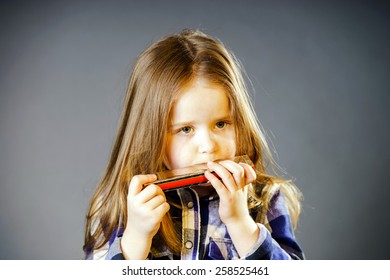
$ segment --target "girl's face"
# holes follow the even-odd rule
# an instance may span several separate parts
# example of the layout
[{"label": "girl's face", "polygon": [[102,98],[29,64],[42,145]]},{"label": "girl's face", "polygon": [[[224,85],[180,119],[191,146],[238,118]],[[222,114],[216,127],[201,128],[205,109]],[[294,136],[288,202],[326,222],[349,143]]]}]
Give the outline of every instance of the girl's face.
[{"label": "girl's face", "polygon": [[172,109],[170,123],[168,128],[167,143],[167,158],[168,162],[166,164],[169,169],[176,169],[204,162],[233,158],[236,152],[235,125],[231,117],[228,97],[222,88],[202,80],[198,80],[185,90],[176,101]]}]

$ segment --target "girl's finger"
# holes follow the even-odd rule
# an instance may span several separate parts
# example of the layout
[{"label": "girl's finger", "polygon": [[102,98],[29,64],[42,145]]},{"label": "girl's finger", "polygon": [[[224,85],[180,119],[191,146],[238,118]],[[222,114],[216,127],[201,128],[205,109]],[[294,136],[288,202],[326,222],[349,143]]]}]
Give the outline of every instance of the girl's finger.
[{"label": "girl's finger", "polygon": [[211,170],[216,172],[216,173],[221,179],[226,188],[230,191],[233,191],[238,188],[237,187],[235,179],[231,173],[225,167],[218,163],[213,162],[209,162],[208,164],[208,168]]},{"label": "girl's finger", "polygon": [[135,175],[131,180],[129,186],[129,194],[130,196],[134,196],[141,192],[144,184],[150,183],[155,181],[157,180],[157,176],[154,174],[150,174],[146,175]]},{"label": "girl's finger", "polygon": [[154,197],[161,195],[164,197],[166,196],[164,194],[160,187],[154,184],[150,184],[142,190],[143,191],[139,193],[136,198],[139,203],[145,203],[152,199]]},{"label": "girl's finger", "polygon": [[209,181],[216,191],[218,195],[221,199],[227,195],[225,194],[229,191],[226,187],[220,180],[220,179],[215,176],[215,175],[208,171],[205,171],[205,176]]},{"label": "girl's finger", "polygon": [[255,181],[257,176],[255,170],[250,165],[243,163],[239,163],[239,165],[243,167],[245,174],[245,185],[247,185]]},{"label": "girl's finger", "polygon": [[225,185],[228,190],[231,191],[238,190],[236,189],[241,188],[241,185],[243,180],[241,177],[243,173],[243,171],[242,167],[235,163],[231,161],[223,161],[218,163],[212,162],[208,162],[208,167],[213,171],[218,174],[222,181]]},{"label": "girl's finger", "polygon": [[165,202],[166,202],[166,200],[165,196],[161,195],[159,195],[152,197],[150,200],[145,203],[145,206],[152,210],[156,208]]},{"label": "girl's finger", "polygon": [[245,172],[244,168],[240,165],[232,161],[223,161],[219,162],[219,164],[225,167],[232,175],[235,181],[236,185],[236,187],[241,188],[242,188],[246,185],[245,182]]},{"label": "girl's finger", "polygon": [[164,202],[154,209],[154,211],[157,215],[158,217],[162,219],[163,216],[169,211],[170,207],[170,205],[166,202]]}]

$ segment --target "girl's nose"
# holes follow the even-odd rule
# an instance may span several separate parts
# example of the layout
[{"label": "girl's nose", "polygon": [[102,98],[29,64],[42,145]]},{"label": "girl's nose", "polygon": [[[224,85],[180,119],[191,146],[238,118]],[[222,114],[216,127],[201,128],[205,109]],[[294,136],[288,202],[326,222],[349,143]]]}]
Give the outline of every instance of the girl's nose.
[{"label": "girl's nose", "polygon": [[197,136],[199,136],[198,142],[199,140],[199,153],[211,153],[215,152],[216,148],[216,141],[214,136],[213,133],[209,132],[210,131],[206,131]]}]

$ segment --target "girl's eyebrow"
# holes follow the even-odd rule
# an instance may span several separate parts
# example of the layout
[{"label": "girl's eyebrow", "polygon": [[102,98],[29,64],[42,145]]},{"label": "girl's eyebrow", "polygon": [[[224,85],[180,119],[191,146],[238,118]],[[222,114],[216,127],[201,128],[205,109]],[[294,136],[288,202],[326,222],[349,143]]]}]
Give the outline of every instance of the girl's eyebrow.
[{"label": "girl's eyebrow", "polygon": [[[168,126],[171,127],[186,126],[191,125],[197,122],[193,120],[189,121],[186,121],[174,123],[172,123]],[[226,115],[224,116],[218,117],[213,119],[211,122],[216,122],[226,120],[232,120],[232,116],[228,115]]]},{"label": "girl's eyebrow", "polygon": [[193,121],[186,121],[184,122],[171,123],[169,126],[170,127],[177,127],[186,126],[190,125],[194,123]]}]

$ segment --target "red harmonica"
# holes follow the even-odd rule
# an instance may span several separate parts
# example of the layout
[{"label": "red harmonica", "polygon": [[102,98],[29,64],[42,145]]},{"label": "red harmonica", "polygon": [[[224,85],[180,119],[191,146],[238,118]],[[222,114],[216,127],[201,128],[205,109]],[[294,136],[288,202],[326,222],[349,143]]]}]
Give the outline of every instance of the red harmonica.
[{"label": "red harmonica", "polygon": [[[191,166],[184,168],[164,171],[156,173],[158,180],[152,183],[157,185],[164,191],[172,190],[179,188],[193,186],[203,184],[208,182],[208,180],[204,174],[207,169],[208,171],[207,163],[204,163]],[[245,163],[249,165],[254,169],[254,165],[250,159],[247,155],[237,156],[230,160],[238,163],[240,162]],[[145,187],[150,184],[144,184],[144,188]],[[215,175],[219,178],[214,172],[211,172]]]}]

